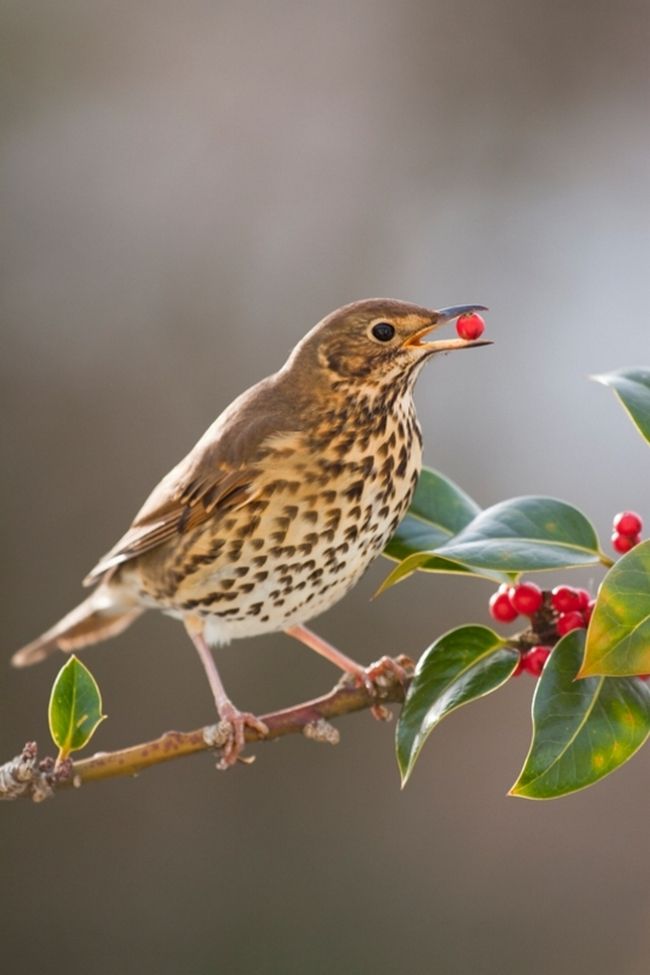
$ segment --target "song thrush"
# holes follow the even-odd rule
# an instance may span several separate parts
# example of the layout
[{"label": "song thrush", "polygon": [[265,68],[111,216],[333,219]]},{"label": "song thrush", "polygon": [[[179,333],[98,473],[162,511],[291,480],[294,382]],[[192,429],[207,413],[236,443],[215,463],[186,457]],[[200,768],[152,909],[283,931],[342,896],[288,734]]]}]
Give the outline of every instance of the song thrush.
[{"label": "song thrush", "polygon": [[488,344],[459,338],[427,342],[425,338],[435,327],[483,305],[457,306],[436,311],[395,300],[373,299],[351,303],[327,316],[296,345],[282,369],[244,392],[221,414],[185,458],[156,486],[126,533],[85,579],[85,584],[99,583],[91,595],[48,631],[13,656],[16,667],[35,663],[57,648],[70,652],[120,633],[146,609],[155,608],[182,620],[203,661],[221,720],[230,723],[230,740],[224,752],[223,766],[235,763],[243,746],[245,725],[266,731],[258,718],[235,708],[225,692],[208,645],[283,629],[368,685],[374,674],[309,631],[304,624],[333,605],[348,592],[383,548],[408,508],[421,467],[421,435],[412,400],[413,385],[424,363],[436,353]]}]

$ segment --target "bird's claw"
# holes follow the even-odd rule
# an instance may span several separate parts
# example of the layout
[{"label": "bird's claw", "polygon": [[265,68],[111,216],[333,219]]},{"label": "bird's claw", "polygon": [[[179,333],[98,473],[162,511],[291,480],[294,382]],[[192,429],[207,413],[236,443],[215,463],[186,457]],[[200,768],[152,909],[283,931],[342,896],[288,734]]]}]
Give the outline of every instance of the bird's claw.
[{"label": "bird's claw", "polygon": [[[359,672],[354,675],[356,684],[364,687],[369,695],[376,699],[381,699],[391,684],[398,683],[404,685],[408,679],[409,675],[402,663],[388,656],[384,656],[366,668],[361,668]],[[386,706],[378,702],[371,706],[371,713],[376,720],[388,721],[392,720],[392,714]]]},{"label": "bird's claw", "polygon": [[391,721],[393,716],[391,711],[383,704],[375,704],[371,707],[370,712],[375,720],[389,722]]},{"label": "bird's claw", "polygon": [[383,656],[377,661],[369,665],[365,671],[374,685],[385,686],[396,682],[403,685],[409,677],[404,666],[396,660],[388,656]]},{"label": "bird's claw", "polygon": [[216,767],[221,770],[226,770],[238,762],[249,764],[254,761],[254,757],[242,757],[241,753],[245,746],[245,731],[247,727],[257,732],[260,736],[265,737],[269,730],[267,725],[253,714],[249,712],[241,712],[233,704],[229,703],[221,708],[220,717],[220,726],[227,735],[225,743],[222,747],[222,755]]}]

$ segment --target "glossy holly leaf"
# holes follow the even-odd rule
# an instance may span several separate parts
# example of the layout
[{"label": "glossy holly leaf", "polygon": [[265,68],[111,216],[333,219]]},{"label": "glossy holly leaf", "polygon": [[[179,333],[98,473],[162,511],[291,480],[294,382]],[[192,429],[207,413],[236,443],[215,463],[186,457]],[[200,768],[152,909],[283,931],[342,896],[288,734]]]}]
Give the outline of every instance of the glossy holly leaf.
[{"label": "glossy holly leaf", "polygon": [[650,540],[639,544],[617,561],[605,577],[599,591],[595,608],[591,618],[587,635],[585,654],[579,676],[602,675],[613,675],[618,676],[650,673]]},{"label": "glossy holly leaf", "polygon": [[415,553],[427,552],[440,546],[464,528],[481,510],[478,504],[474,501],[452,481],[438,472],[428,468],[423,468],[409,510],[386,547],[384,554],[389,558],[402,560]]},{"label": "glossy holly leaf", "polygon": [[391,587],[407,578],[416,571],[463,575],[467,575],[486,579],[497,584],[512,581],[513,575],[480,569],[453,560],[440,557],[434,552],[420,552],[405,559],[396,566],[383,581],[374,595],[379,595]]},{"label": "glossy holly leaf", "polygon": [[533,732],[531,746],[520,776],[510,791],[511,795],[533,799],[551,799],[583,789],[609,774],[630,758],[646,740],[650,731],[650,688],[642,678],[616,678],[592,677],[582,680],[576,680],[584,648],[584,630],[573,630],[559,642],[546,663],[533,698]]},{"label": "glossy holly leaf", "polygon": [[411,575],[416,570],[454,574],[479,575],[498,584],[510,580],[507,575],[486,571],[479,571],[458,561],[437,557],[434,550],[448,541],[474,519],[481,510],[477,503],[452,481],[438,472],[428,468],[423,468],[409,511],[384,550],[384,556],[400,561],[383,582],[377,591],[376,596]]},{"label": "glossy holly leaf", "polygon": [[482,511],[457,535],[449,542],[436,550],[435,555],[479,569],[506,572],[516,572],[564,568],[597,563],[601,560],[598,539],[593,526],[579,510],[569,504],[553,498],[529,496],[507,500]]},{"label": "glossy holly leaf", "polygon": [[80,749],[89,741],[97,727],[104,719],[101,696],[97,683],[88,669],[73,654],[58,673],[51,691],[48,713],[49,727],[54,742],[59,749],[59,760],[66,758],[70,752]]},{"label": "glossy holly leaf", "polygon": [[452,630],[435,641],[419,660],[399,718],[396,730],[396,750],[403,786],[407,782],[420,752],[430,733],[444,717],[461,706],[494,691],[508,679],[518,664],[518,653],[506,648],[504,640],[491,629],[476,625],[469,625]]},{"label": "glossy holly leaf", "polygon": [[594,380],[612,388],[637,428],[646,441],[650,443],[650,368],[638,367],[626,368],[593,376]]}]

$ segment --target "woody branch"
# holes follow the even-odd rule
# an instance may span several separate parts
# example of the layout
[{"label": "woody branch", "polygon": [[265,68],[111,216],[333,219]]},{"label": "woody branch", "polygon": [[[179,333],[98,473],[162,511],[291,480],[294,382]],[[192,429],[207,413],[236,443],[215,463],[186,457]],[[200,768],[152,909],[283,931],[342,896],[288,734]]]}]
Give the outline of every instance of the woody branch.
[{"label": "woody branch", "polygon": [[[115,777],[134,775],[152,766],[200,752],[218,749],[226,743],[228,731],[222,724],[203,726],[189,732],[169,731],[155,739],[111,752],[102,752],[74,762],[68,759],[59,766],[49,756],[39,760],[35,743],[27,742],[21,754],[0,766],[0,799],[30,798],[34,801],[40,801],[63,789]],[[340,733],[328,722],[346,714],[369,709],[381,709],[387,704],[403,702],[408,683],[402,684],[389,673],[377,680],[377,693],[373,696],[364,686],[354,686],[345,678],[328,694],[296,706],[260,716],[269,729],[266,737],[247,727],[245,737],[247,742],[263,742],[298,733],[313,740],[334,744],[338,743]],[[395,661],[412,672],[412,661],[400,655]]]}]

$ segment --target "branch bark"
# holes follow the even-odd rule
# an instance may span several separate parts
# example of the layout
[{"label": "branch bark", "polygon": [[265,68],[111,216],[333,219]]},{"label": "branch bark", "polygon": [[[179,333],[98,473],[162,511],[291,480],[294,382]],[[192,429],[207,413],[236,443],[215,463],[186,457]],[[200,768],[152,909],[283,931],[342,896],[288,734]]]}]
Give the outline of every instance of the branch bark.
[{"label": "branch bark", "polygon": [[[50,756],[39,761],[35,742],[28,742],[20,755],[0,766],[0,799],[30,798],[34,801],[42,801],[60,790],[114,777],[134,775],[150,767],[199,752],[221,748],[227,741],[229,727],[217,723],[186,732],[168,731],[156,739],[111,752],[102,752],[74,762],[69,759],[57,766]],[[390,718],[386,704],[403,702],[410,678],[402,684],[387,667],[374,683],[376,692],[373,696],[365,686],[354,686],[346,677],[328,694],[293,707],[259,716],[269,729],[266,737],[247,727],[245,737],[247,742],[265,742],[299,732],[312,740],[338,744],[339,734],[329,721],[350,713],[370,709],[379,717]],[[411,674],[413,665],[408,658],[399,655],[394,662]],[[244,762],[254,760],[243,757]]]}]

